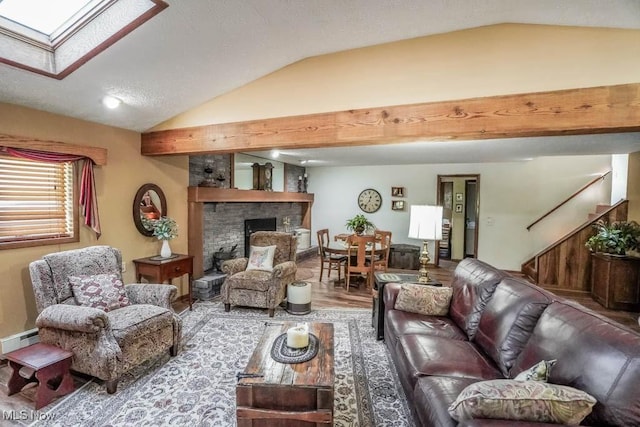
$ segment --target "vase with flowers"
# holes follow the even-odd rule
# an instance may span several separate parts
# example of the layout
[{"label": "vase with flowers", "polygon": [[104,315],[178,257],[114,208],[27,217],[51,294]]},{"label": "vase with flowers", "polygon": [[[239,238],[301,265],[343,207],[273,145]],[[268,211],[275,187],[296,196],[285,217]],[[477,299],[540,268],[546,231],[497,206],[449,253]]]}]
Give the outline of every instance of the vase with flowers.
[{"label": "vase with flowers", "polygon": [[153,222],[153,235],[159,240],[163,241],[160,256],[164,258],[169,258],[172,254],[169,242],[172,239],[178,236],[178,227],[175,220],[167,216],[163,216]]}]

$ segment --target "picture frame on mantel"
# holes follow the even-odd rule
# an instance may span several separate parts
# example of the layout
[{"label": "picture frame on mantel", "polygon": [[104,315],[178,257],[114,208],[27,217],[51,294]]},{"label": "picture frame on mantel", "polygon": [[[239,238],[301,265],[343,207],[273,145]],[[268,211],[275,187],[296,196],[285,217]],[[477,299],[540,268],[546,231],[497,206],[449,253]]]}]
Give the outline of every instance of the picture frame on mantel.
[{"label": "picture frame on mantel", "polygon": [[391,189],[391,193],[392,197],[405,197],[404,195],[405,191],[404,187],[392,187]]}]

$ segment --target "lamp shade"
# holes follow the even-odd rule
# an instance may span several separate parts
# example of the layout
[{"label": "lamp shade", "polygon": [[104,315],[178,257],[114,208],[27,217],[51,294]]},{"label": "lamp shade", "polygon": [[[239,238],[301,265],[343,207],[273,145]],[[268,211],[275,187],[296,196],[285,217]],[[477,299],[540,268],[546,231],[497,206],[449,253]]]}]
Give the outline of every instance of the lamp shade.
[{"label": "lamp shade", "polygon": [[442,218],[443,210],[442,206],[416,205],[411,205],[409,233],[408,237],[411,238],[426,240],[442,240]]}]

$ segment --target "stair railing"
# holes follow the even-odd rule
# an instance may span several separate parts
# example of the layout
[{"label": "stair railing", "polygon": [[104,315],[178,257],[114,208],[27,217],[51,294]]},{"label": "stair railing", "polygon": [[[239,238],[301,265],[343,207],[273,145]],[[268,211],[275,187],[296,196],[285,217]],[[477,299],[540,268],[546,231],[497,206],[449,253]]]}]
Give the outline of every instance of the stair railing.
[{"label": "stair railing", "polygon": [[532,223],[525,228],[529,231],[535,225],[554,212],[584,191],[594,184],[602,180],[611,173],[611,169],[603,174],[589,182],[556,206],[543,215],[537,219]]},{"label": "stair railing", "polygon": [[[628,200],[623,199],[618,202],[604,211],[596,214],[591,218],[576,228],[554,242],[536,253],[533,257],[529,259],[521,265],[521,272],[536,284],[543,285],[540,281],[540,259],[548,255],[557,248],[558,248],[576,236],[578,236],[586,230],[591,228],[594,223],[603,218],[607,218],[607,222],[619,221],[626,220],[628,208]],[[556,260],[554,265],[567,267],[566,260]],[[581,241],[580,247],[584,248],[586,237],[583,237],[584,241]]]}]

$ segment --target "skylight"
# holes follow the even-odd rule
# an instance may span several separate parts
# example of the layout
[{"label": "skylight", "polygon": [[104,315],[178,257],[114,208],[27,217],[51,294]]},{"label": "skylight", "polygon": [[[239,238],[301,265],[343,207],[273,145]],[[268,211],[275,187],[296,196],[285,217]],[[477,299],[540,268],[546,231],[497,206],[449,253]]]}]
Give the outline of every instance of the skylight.
[{"label": "skylight", "polygon": [[62,79],[95,56],[143,24],[168,6],[164,0],[0,0],[0,62],[50,77]]},{"label": "skylight", "polygon": [[0,0],[0,15],[10,20],[44,34],[50,36],[57,30],[72,24],[71,19],[93,0]]}]

